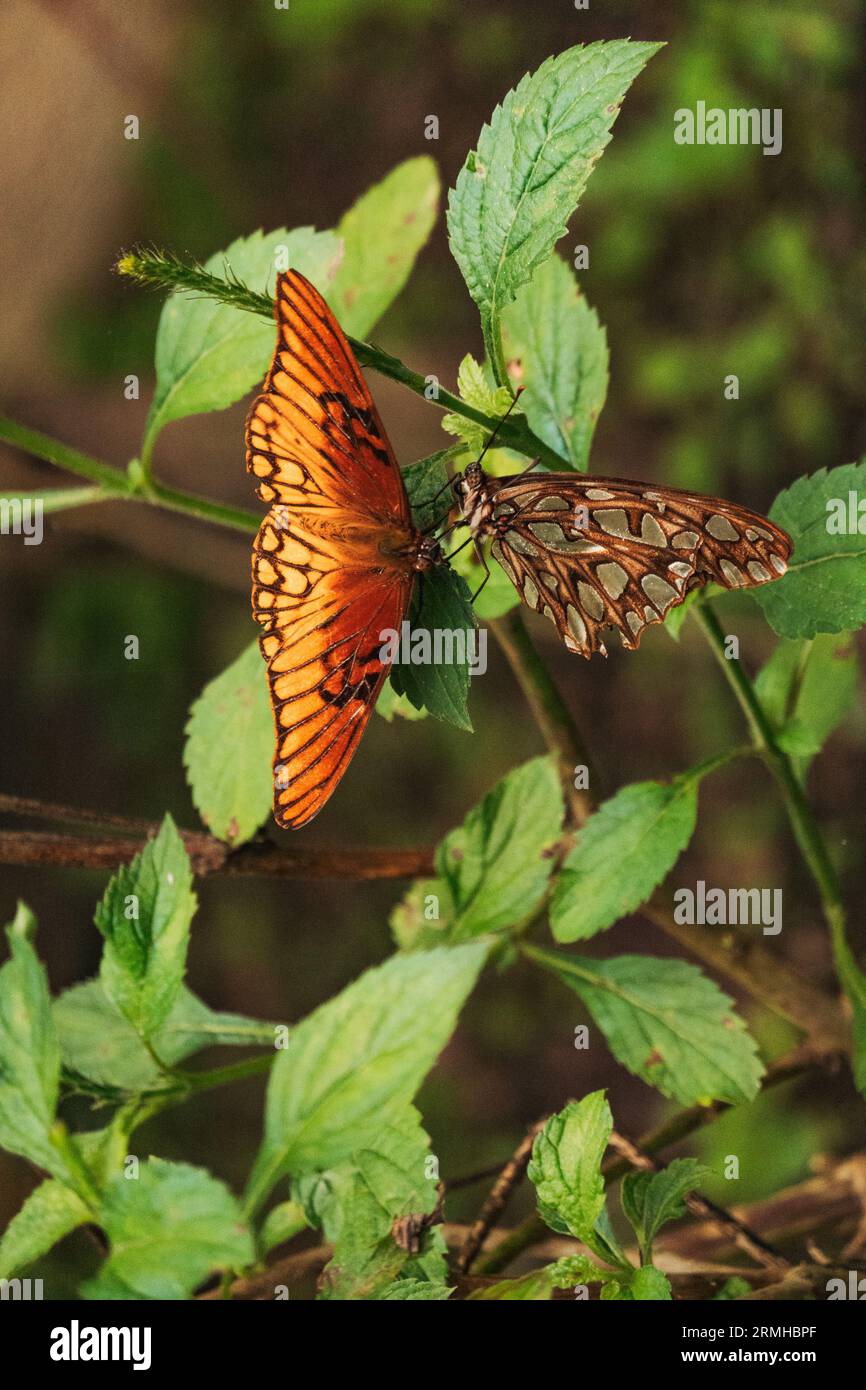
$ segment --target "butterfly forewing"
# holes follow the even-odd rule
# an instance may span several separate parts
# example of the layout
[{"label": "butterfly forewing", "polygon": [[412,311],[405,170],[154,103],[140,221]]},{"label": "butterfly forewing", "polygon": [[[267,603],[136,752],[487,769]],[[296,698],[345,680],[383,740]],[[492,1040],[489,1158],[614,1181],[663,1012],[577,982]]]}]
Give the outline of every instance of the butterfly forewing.
[{"label": "butterfly forewing", "polygon": [[636,648],[647,624],[659,621],[697,585],[713,580],[728,588],[753,586],[781,576],[792,548],[788,536],[768,520],[744,508],[714,498],[617,479],[551,474],[516,478],[484,478],[491,507],[477,531],[493,539],[492,552],[511,579],[524,602],[553,621],[567,647],[586,656],[605,649],[601,634],[607,626],[617,629],[626,648]]},{"label": "butterfly forewing", "polygon": [[297,271],[278,276],[276,306],[278,341],[263,393],[252,404],[246,426],[247,468],[257,478],[259,497],[272,504],[253,545],[253,614],[259,623],[276,731],[274,813],[280,826],[296,828],[311,820],[327,801],[345,771],[365,727],[389,667],[380,657],[384,628],[399,629],[411,597],[418,542],[400,472],[368,390],[342,332],[321,296]]}]

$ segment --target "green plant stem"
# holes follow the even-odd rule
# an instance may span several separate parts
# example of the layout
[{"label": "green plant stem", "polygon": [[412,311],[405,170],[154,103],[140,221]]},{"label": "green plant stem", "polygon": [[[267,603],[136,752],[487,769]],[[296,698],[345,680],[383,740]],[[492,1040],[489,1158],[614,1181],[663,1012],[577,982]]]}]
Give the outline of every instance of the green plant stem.
[{"label": "green plant stem", "polygon": [[839,973],[844,984],[855,966],[846,937],[846,919],[839,881],[824,840],[790,759],[779,746],[772,726],[752,684],[738,660],[729,660],[725,654],[725,636],[717,617],[709,604],[695,606],[694,614],[744,714],[755,746],[772,772],[780,788],[786,811],[804,860],[817,886]]},{"label": "green plant stem", "polygon": [[76,1193],[92,1212],[98,1211],[100,1204],[100,1196],[94,1179],[66,1126],[62,1121],[58,1120],[52,1125],[49,1136],[51,1143],[63,1160],[69,1173]]},{"label": "green plant stem", "polygon": [[484,320],[482,327],[486,352],[496,385],[505,388],[513,395],[514,391],[508,375],[503,348],[500,324],[497,316],[491,316]]},{"label": "green plant stem", "polygon": [[130,481],[124,471],[89,456],[39,432],[5,417],[0,417],[0,440],[19,448],[30,454],[98,485],[103,492],[111,495],[124,496],[130,493]]},{"label": "green plant stem", "polygon": [[5,417],[0,417],[0,440],[96,484],[97,489],[80,489],[79,503],[117,499],[148,503],[248,533],[255,533],[262,517],[251,511],[232,507],[200,496],[168,487],[154,479],[147,481],[133,465],[127,470],[119,469]]},{"label": "green plant stem", "polygon": [[557,757],[563,786],[569,801],[575,823],[580,826],[592,811],[592,799],[586,791],[576,789],[574,784],[575,770],[578,766],[586,766],[590,785],[597,781],[591,760],[574,720],[529,636],[519,609],[514,608],[501,618],[491,620],[489,625],[501,647],[521,688],[547,746]]},{"label": "green plant stem", "polygon": [[109,495],[97,486],[90,487],[50,489],[46,491],[32,491],[0,494],[0,501],[7,501],[33,499],[41,502],[43,513],[53,513],[97,502],[109,500]]},{"label": "green plant stem", "polygon": [[[201,266],[155,250],[141,248],[120,258],[117,264],[117,271],[141,284],[202,295],[271,320],[274,316],[274,304],[270,296],[252,290],[234,277],[226,279],[212,274]],[[439,386],[435,395],[430,396],[430,377],[413,371],[398,359],[375,345],[349,336],[349,342],[359,363],[403,385],[440,408],[463,416],[491,431],[501,423]],[[537,458],[553,469],[570,469],[568,461],[554,451],[531,431],[524,416],[514,414],[500,426],[498,439],[529,458]],[[498,362],[507,384],[500,344]]]}]

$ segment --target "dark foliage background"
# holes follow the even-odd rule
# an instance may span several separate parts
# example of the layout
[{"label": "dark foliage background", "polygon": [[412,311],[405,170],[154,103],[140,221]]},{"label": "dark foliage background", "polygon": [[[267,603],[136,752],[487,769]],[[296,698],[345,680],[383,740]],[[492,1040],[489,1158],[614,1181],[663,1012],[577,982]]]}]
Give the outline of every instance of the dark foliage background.
[{"label": "dark foliage background", "polygon": [[[609,330],[612,384],[593,450],[593,470],[712,490],[761,509],[795,476],[855,459],[866,444],[862,406],[866,265],[862,239],[864,143],[862,4],[857,0],[654,3],[530,4],[523,0],[295,0],[282,12],[268,0],[111,5],[108,0],[7,0],[0,23],[6,62],[0,101],[5,199],[4,273],[0,277],[0,368],[8,413],[119,464],[136,452],[148,404],[159,299],[120,282],[110,272],[119,248],[146,240],[201,258],[258,226],[331,225],[364,188],[410,154],[433,153],[448,185],[498,98],[547,55],[584,40],[628,36],[669,42],[634,88],[565,243],[591,248],[582,286]],[[250,638],[247,540],[148,508],[110,504],[52,518],[42,547],[4,546],[0,621],[3,790],[157,819],[168,808],[183,826],[196,824],[180,760],[188,705]],[[505,1157],[530,1121],[597,1086],[609,1085],[618,1126],[633,1134],[662,1115],[667,1102],[615,1066],[601,1044],[586,1054],[571,1045],[578,1011],[553,981],[522,966],[481,986],[421,1103],[444,1174],[460,1175]],[[400,885],[313,885],[218,878],[201,884],[190,983],[211,1005],[266,1017],[296,1019],[388,952],[387,916]],[[440,724],[373,723],[340,793],[305,837],[318,844],[433,844],[500,775],[541,746],[520,694],[492,642],[490,671],[473,689],[474,737]],[[738,715],[697,632],[650,632],[639,654],[585,664],[560,649],[546,623],[532,628],[589,742],[608,791],[640,777],[664,776],[739,738]],[[782,886],[786,912],[780,951],[831,990],[835,984],[814,894],[790,848],[787,824],[761,769],[740,762],[704,787],[699,831],[676,875],[679,882]],[[782,1087],[750,1108],[747,1134],[714,1127],[706,1153],[741,1153],[740,1197],[757,1196],[803,1174],[816,1151],[844,1152],[859,1141],[853,1088],[844,1076],[811,1089]],[[482,353],[476,314],[449,253],[442,218],[407,289],[375,333],[380,345],[451,385],[464,352]],[[103,875],[11,869],[0,870],[2,920],[23,895],[41,920],[39,945],[56,990],[94,973],[100,944],[91,920]],[[239,1186],[260,1135],[261,1087],[250,1082],[170,1111],[146,1129],[140,1148],[197,1161]],[[866,889],[862,855],[865,716],[861,701],[812,771],[811,794],[854,904]],[[160,440],[155,466],[166,481],[245,506],[253,502],[242,460],[242,407],[173,425]],[[672,111],[697,101],[783,109],[784,153],[765,159],[756,147],[675,147]],[[437,412],[390,382],[372,383],[399,458],[406,463],[444,445]],[[767,655],[772,637],[746,600],[720,605],[751,670]],[[94,1257],[81,1234],[66,1241],[45,1268],[56,1297]],[[32,1186],[23,1164],[0,1154],[0,1218],[5,1223]],[[3,488],[57,482],[56,474],[3,450]],[[616,949],[671,950],[647,925],[620,928]],[[752,1027],[773,1053],[790,1039],[744,1000]],[[472,1188],[448,1207],[455,1219],[475,1209]],[[722,399],[725,373],[740,375],[741,400]],[[141,660],[123,660],[124,634],[140,635]],[[142,399],[124,400],[126,374],[141,374]],[[122,138],[127,113],[141,119],[139,142]],[[439,116],[440,141],[424,140],[424,116]]]}]

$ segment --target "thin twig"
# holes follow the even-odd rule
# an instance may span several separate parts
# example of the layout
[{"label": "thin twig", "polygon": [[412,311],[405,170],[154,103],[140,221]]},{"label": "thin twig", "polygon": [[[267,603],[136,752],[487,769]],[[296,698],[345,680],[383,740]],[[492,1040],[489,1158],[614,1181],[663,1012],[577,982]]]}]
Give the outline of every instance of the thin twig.
[{"label": "thin twig", "polygon": [[534,1139],[546,1122],[543,1118],[532,1125],[511,1157],[501,1170],[476,1219],[470,1228],[456,1261],[455,1269],[463,1275],[469,1271],[491,1228],[498,1220],[505,1208],[513,1190],[525,1174],[531,1155]]},{"label": "thin twig", "polygon": [[[196,877],[218,874],[287,878],[303,880],[348,880],[361,881],[425,877],[434,872],[432,851],[424,849],[392,850],[362,847],[355,849],[296,847],[278,848],[261,840],[233,850],[216,838],[203,833],[181,831]],[[0,830],[0,863],[24,866],[44,866],[108,870],[130,861],[144,846],[148,837],[95,839],[77,835]],[[155,824],[148,828],[154,835],[159,827]]]}]

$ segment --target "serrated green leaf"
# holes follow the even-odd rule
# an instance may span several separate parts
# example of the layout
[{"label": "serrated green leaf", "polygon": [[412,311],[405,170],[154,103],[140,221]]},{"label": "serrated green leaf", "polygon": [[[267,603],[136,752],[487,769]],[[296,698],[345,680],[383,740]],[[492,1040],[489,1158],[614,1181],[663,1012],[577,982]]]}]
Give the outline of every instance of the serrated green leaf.
[{"label": "serrated green leaf", "polygon": [[329,302],[345,332],[364,339],[404,286],[419,252],[426,242],[436,220],[440,184],[435,162],[428,156],[419,156],[400,163],[380,182],[372,186],[344,215],[335,231],[343,244],[343,256],[328,295]]},{"label": "serrated green leaf", "polygon": [[462,825],[448,834],[437,849],[435,865],[447,891],[451,922],[448,939],[455,941],[516,926],[538,909],[545,895],[564,814],[564,799],[555,763],[552,757],[538,757],[520,766],[503,778],[466,817]]},{"label": "serrated green leaf", "polygon": [[558,879],[551,907],[551,929],[556,939],[565,942],[590,938],[641,905],[671,869],[694,833],[697,811],[698,771],[692,771],[664,784],[650,781],[628,785],[604,803],[585,823]]},{"label": "serrated green leaf", "polygon": [[[497,387],[491,383],[488,370],[470,354],[466,354],[459,365],[457,380],[458,393],[462,401],[495,419],[502,418],[512,405],[512,396],[507,387]],[[441,424],[444,430],[460,439],[476,458],[481,452],[491,433],[486,427],[458,413],[448,413],[442,417]]]},{"label": "serrated green leaf", "polygon": [[484,942],[396,957],[367,972],[298,1025],[275,1061],[268,1088],[264,1138],[248,1185],[247,1208],[255,1209],[285,1172],[296,1175],[328,1169],[368,1144],[384,1125],[401,1116],[453,1030],[460,1008],[474,984],[488,951]]},{"label": "serrated green leaf", "polygon": [[[466,731],[473,731],[468,708],[470,677],[470,656],[478,640],[476,624],[465,582],[446,566],[439,566],[421,576],[423,582],[416,586],[409,617],[409,654],[415,659],[396,663],[390,669],[390,680],[396,694],[405,695],[416,708],[426,708],[429,713]],[[437,653],[443,658],[436,662]]]},{"label": "serrated green leaf", "polygon": [[[168,422],[194,414],[227,408],[261,381],[274,351],[276,328],[255,314],[202,297],[176,291],[167,299],[160,318],[156,342],[156,388],[146,427],[144,452],[149,452],[159,432]],[[223,278],[233,275],[254,291],[273,293],[278,253],[284,265],[301,271],[327,297],[342,254],[342,244],[336,233],[305,227],[289,231],[282,227],[266,234],[258,231],[210,257],[203,268]]]},{"label": "serrated green leaf", "polygon": [[256,640],[223,672],[207,684],[198,699],[192,704],[185,734],[184,762],[194,804],[204,823],[216,837],[234,847],[247,841],[258,829],[270,813],[274,792],[271,766],[274,746],[274,723],[268,695],[265,665]]},{"label": "serrated green leaf", "polygon": [[857,653],[851,634],[820,635],[809,641],[782,639],[756,678],[755,690],[773,725],[780,746],[793,757],[808,759],[819,752],[830,735],[846,716],[853,699],[857,683]]},{"label": "serrated green leaf", "polygon": [[610,130],[628,87],[660,45],[619,40],[575,47],[550,58],[509,92],[480,133],[477,150],[469,155],[448,201],[448,228],[452,251],[484,322],[492,320],[511,301],[537,265],[549,255],[577,205],[592,168],[610,139]]},{"label": "serrated green leaf", "polygon": [[447,1301],[453,1291],[453,1287],[440,1283],[406,1279],[400,1279],[377,1292],[375,1296],[377,1301]]},{"label": "serrated green leaf", "polygon": [[716,1100],[738,1103],[755,1097],[764,1069],[758,1057],[756,1044],[727,996],[697,968],[682,961],[627,955],[600,961],[527,946],[524,953],[552,971],[582,999],[618,1061],[630,1071],[684,1106]]},{"label": "serrated green leaf", "polygon": [[579,470],[586,470],[593,433],[606,397],[608,378],[608,353],[606,335],[596,315],[580,292],[571,269],[555,253],[536,267],[531,279],[502,313],[503,346],[513,384],[524,386],[520,404],[534,433]]},{"label": "serrated green leaf", "polygon": [[187,1298],[214,1271],[241,1268],[250,1263],[254,1256],[252,1237],[242,1218],[236,1200],[226,1186],[200,1167],[153,1158],[142,1164],[136,1180],[120,1174],[107,1186],[98,1220],[110,1242],[110,1254],[95,1278],[84,1285],[82,1292],[89,1300],[125,1296],[140,1299],[175,1300]]},{"label": "serrated green leaf", "polygon": [[866,460],[800,478],[777,497],[769,513],[771,519],[791,535],[795,547],[785,575],[774,583],[756,589],[754,595],[771,627],[783,638],[812,638],[818,633],[845,633],[866,623],[866,535],[855,529],[851,534],[833,535],[827,528],[832,519],[827,504],[837,499],[847,507],[850,492],[857,498],[866,497]]},{"label": "serrated green leaf", "polygon": [[92,1214],[73,1190],[55,1178],[42,1182],[29,1196],[8,1225],[0,1241],[0,1279],[7,1279],[36,1260],[77,1227],[92,1220]]},{"label": "serrated green leaf", "polygon": [[110,882],[95,912],[95,923],[105,939],[99,977],[107,995],[142,1038],[151,1039],[169,1015],[184,977],[191,919],[196,909],[196,898],[192,890],[192,874],[185,847],[171,817],[166,814],[157,836],[126,866],[121,867]]},{"label": "serrated green leaf", "polygon": [[436,1170],[429,1167],[430,1141],[413,1106],[406,1106],[393,1123],[383,1125],[368,1148],[361,1149],[332,1171],[301,1180],[296,1186],[313,1220],[321,1224],[334,1249],[323,1283],[326,1299],[376,1299],[398,1274],[425,1278],[440,1286],[448,1272],[442,1255],[443,1243],[438,1231],[423,1232],[421,1253],[412,1255],[394,1239],[393,1223],[400,1218],[432,1214],[438,1201]]},{"label": "serrated green leaf", "polygon": [[[171,1083],[171,1078],[162,1073],[134,1027],[107,996],[99,979],[71,987],[54,1002],[53,1011],[64,1067],[100,1085],[132,1091],[148,1090]],[[151,1038],[154,1053],[170,1067],[208,1046],[221,1045],[246,1046],[274,1046],[274,1025],[233,1014],[213,1011],[182,985],[166,1018]]]},{"label": "serrated green leaf", "polygon": [[651,1261],[653,1244],[660,1229],[668,1222],[679,1219],[686,1213],[685,1198],[695,1190],[709,1170],[691,1157],[674,1160],[660,1172],[642,1171],[629,1173],[624,1176],[621,1187],[621,1202],[624,1213],[636,1235],[644,1264]]},{"label": "serrated green leaf", "polygon": [[34,948],[35,920],[26,905],[19,902],[15,918],[6,929],[11,958],[0,968],[0,1146],[60,1178],[67,1178],[66,1166],[48,1136],[55,1118],[59,1091],[60,1053],[51,1013],[51,1002],[46,975]]},{"label": "serrated green leaf", "polygon": [[595,1243],[595,1227],[605,1205],[605,1188],[600,1166],[614,1125],[604,1091],[595,1091],[578,1102],[571,1102],[549,1120],[535,1139],[527,1174],[535,1188],[541,1217],[557,1232],[571,1234],[594,1249]]}]

